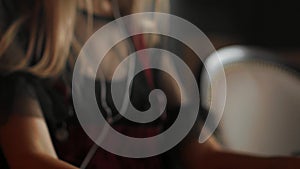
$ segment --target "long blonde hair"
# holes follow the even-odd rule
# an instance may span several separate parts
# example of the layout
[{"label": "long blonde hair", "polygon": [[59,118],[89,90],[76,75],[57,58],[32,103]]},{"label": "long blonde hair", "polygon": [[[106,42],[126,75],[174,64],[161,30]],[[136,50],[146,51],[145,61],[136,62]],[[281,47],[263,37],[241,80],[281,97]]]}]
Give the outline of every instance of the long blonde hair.
[{"label": "long blonde hair", "polygon": [[[76,17],[76,11],[80,0],[18,0],[12,1],[6,0],[16,11],[19,10],[14,20],[12,20],[5,30],[0,30],[0,70],[3,72],[26,71],[42,77],[54,77],[58,75],[63,71],[70,54],[70,50],[72,46],[77,48],[81,47],[76,43],[74,43],[74,32]],[[92,14],[91,4],[91,0],[84,0],[89,14]],[[26,35],[24,39],[20,40],[19,35],[21,33]],[[92,24],[91,17],[88,18],[88,27]],[[138,0],[135,2],[148,1],[150,0]],[[34,64],[31,62],[35,60]]]},{"label": "long blonde hair", "polygon": [[[42,77],[55,76],[60,73],[65,65],[70,49],[74,28],[76,8],[76,1],[72,0],[35,0],[29,5],[28,1],[18,2],[12,5],[20,5],[24,8],[28,8],[32,7],[32,9],[27,9],[20,12],[16,18],[3,34],[1,34],[0,49],[1,69],[9,72],[18,70],[27,71]],[[20,32],[25,33],[26,38],[25,41],[26,46],[20,46],[17,36]],[[18,47],[23,48],[19,54],[23,56],[14,56],[14,52],[9,52],[9,47]],[[33,65],[29,65],[33,58],[31,57],[37,57],[37,62]],[[1,60],[9,60],[6,62]],[[17,50],[16,48],[11,50]]]}]

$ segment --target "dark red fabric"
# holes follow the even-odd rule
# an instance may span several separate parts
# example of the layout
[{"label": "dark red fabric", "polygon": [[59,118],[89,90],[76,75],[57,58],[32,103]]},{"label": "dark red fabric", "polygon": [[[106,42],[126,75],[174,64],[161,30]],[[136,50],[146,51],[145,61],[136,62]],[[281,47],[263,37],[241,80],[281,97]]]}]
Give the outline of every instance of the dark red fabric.
[{"label": "dark red fabric", "polygon": [[[137,51],[142,50],[146,48],[145,39],[144,41],[144,37],[141,33],[141,35],[137,35],[133,37],[133,42],[134,40],[135,47]],[[151,89],[153,89],[155,88],[153,75],[151,69],[146,69],[145,71],[144,69],[146,79],[148,84]],[[144,67],[148,67],[150,63],[150,59],[149,61],[148,57],[144,56],[138,56],[138,60],[139,59],[143,66]]]},{"label": "dark red fabric", "polygon": [[[163,169],[163,165],[162,158],[159,156],[141,159],[129,158],[118,156],[106,151],[99,147],[95,154],[89,163],[87,169],[125,169]],[[81,127],[75,126],[71,126],[67,129],[69,129],[70,138],[64,142],[55,142],[55,147],[60,158],[75,165],[80,166],[85,156],[94,143],[92,142],[82,129]],[[161,131],[156,127],[144,127],[128,126],[120,125],[113,127],[118,131],[130,136],[137,137],[148,137],[156,135]]]}]

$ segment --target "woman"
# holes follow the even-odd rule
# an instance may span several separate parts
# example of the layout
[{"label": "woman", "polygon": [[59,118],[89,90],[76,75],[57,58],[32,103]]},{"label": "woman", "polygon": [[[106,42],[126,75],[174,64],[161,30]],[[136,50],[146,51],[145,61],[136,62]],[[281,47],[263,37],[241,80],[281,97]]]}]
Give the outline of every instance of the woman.
[{"label": "woman", "polygon": [[[142,159],[133,159],[120,157],[109,153],[99,147],[92,158],[85,158],[93,143],[82,130],[73,111],[70,93],[70,80],[75,58],[84,42],[92,32],[114,18],[111,1],[107,0],[21,0],[1,0],[0,57],[1,74],[0,87],[1,92],[0,115],[0,168],[19,169],[17,168],[44,169],[72,169],[77,167],[88,168],[165,168],[170,167],[170,163],[166,163],[161,159],[172,159],[165,155]],[[300,160],[293,158],[260,158],[224,152],[212,138],[204,144],[198,144],[197,139],[198,126],[196,124],[191,134],[175,149],[176,157],[182,159],[183,164],[190,168],[255,168],[259,169],[270,168],[300,168]],[[125,120],[120,120],[115,125],[116,129],[128,135],[134,135],[140,137],[145,137],[156,135],[164,121],[159,121],[145,127],[138,127]],[[111,80],[113,71],[120,61],[130,52],[125,50],[128,43],[122,42],[115,47],[103,62],[101,68],[104,76],[107,81]],[[138,11],[146,1],[140,0],[133,1],[119,0],[119,6],[123,15]],[[136,98],[143,98],[142,94],[148,93],[151,89],[151,76],[145,74],[137,79],[138,85],[147,86],[142,89],[136,88]],[[137,106],[143,109],[145,99],[133,99]],[[107,96],[107,105],[112,105],[110,96]],[[147,37],[151,41],[157,42],[157,38]],[[101,102],[99,107],[105,111],[105,106]],[[162,5],[154,6],[155,10]],[[112,107],[113,114],[116,110]],[[159,1],[163,4],[167,1]]]}]

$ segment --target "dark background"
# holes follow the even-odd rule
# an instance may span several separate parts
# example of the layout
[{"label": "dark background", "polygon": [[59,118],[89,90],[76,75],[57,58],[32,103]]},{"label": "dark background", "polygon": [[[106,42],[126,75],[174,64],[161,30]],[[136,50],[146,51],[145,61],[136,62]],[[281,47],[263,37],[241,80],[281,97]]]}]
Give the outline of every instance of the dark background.
[{"label": "dark background", "polygon": [[188,20],[199,27],[204,33],[208,35],[214,43],[214,37],[221,42],[221,46],[227,44],[236,43],[248,45],[253,45],[276,49],[277,48],[300,48],[300,5],[297,4],[297,1],[286,0],[278,1],[256,0],[171,0],[172,9],[171,12],[176,15],[184,18]]}]

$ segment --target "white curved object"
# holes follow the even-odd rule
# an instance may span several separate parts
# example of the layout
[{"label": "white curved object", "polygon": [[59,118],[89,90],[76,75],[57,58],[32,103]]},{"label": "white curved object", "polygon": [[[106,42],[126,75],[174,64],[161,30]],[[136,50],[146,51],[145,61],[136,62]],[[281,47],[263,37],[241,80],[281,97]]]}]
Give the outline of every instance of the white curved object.
[{"label": "white curved object", "polygon": [[[300,149],[300,78],[299,73],[294,69],[285,66],[276,59],[277,57],[269,53],[260,50],[238,46],[233,46],[222,49],[218,51],[218,55],[221,59],[225,70],[227,85],[227,92],[225,109],[219,129],[220,133],[220,137],[225,147],[232,150],[267,156],[274,155],[299,155]],[[204,107],[209,108],[211,101],[210,88],[209,81],[204,73],[202,81],[202,102]],[[208,69],[214,69],[215,73],[212,79],[212,83],[218,83],[218,72],[220,68],[213,66],[213,62],[216,56],[212,54],[207,61],[212,66]]]}]

